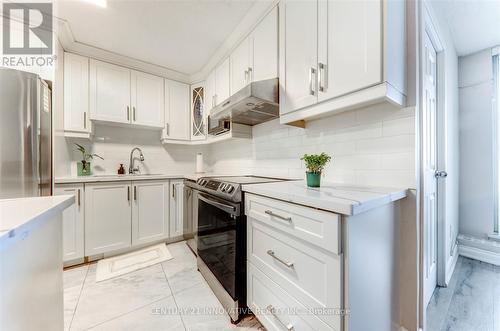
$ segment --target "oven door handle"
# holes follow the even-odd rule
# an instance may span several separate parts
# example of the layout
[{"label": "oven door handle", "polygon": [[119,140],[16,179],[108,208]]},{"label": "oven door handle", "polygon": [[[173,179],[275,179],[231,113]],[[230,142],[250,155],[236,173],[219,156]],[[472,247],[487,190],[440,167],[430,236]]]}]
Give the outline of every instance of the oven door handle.
[{"label": "oven door handle", "polygon": [[233,206],[215,201],[209,198],[202,194],[199,194],[198,197],[201,200],[224,211],[228,213],[232,214],[236,212],[236,208]]}]

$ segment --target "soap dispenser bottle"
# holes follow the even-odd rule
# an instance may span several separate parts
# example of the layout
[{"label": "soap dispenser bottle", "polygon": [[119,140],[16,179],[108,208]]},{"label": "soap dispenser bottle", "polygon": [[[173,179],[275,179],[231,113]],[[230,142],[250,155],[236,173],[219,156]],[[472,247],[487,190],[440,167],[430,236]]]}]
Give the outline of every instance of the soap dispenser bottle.
[{"label": "soap dispenser bottle", "polygon": [[122,163],[121,165],[120,163],[120,168],[118,170],[118,174],[121,175],[125,174],[125,170]]}]

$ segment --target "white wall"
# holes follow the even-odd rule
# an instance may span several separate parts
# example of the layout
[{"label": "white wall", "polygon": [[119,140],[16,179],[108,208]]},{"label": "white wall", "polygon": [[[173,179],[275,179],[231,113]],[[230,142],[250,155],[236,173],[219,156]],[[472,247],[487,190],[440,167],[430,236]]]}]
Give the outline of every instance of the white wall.
[{"label": "white wall", "polygon": [[443,93],[437,96],[444,98],[444,111],[438,114],[440,122],[443,123],[442,129],[438,134],[438,138],[443,141],[443,149],[438,151],[438,162],[439,170],[444,170],[448,173],[448,177],[444,180],[439,180],[439,199],[444,199],[444,210],[441,210],[439,224],[445,224],[446,237],[445,248],[447,259],[446,265],[448,270],[446,282],[448,282],[452,274],[456,257],[449,254],[454,249],[454,245],[459,229],[459,184],[460,166],[459,157],[460,153],[459,144],[459,108],[458,85],[458,58],[449,27],[445,18],[446,14],[440,11],[441,7],[436,6],[436,1],[430,1],[428,8],[432,17],[433,23],[438,31],[440,41],[442,45],[443,49],[442,57],[444,61],[444,77],[438,74],[438,80],[443,78],[444,88]]},{"label": "white wall", "polygon": [[325,152],[333,156],[331,163],[325,168],[323,180],[342,183],[415,188],[415,152],[414,113],[413,108],[395,110],[387,107],[376,106],[370,108],[347,112],[330,117],[307,122],[305,129],[282,125],[276,120],[261,124],[253,127],[253,140],[231,141],[210,146],[209,165],[214,172],[236,172],[260,175],[296,178],[305,178],[305,167],[300,158],[305,153],[316,153]]},{"label": "white wall", "polygon": [[493,83],[491,50],[490,49],[459,58],[460,113],[460,233],[483,238],[493,231],[494,213],[493,176],[493,136],[492,125],[493,121],[492,112]]},{"label": "white wall", "polygon": [[[130,151],[136,146],[142,149],[146,161],[141,162],[137,159],[135,163],[143,173],[182,174],[194,173],[196,153],[201,152],[206,154],[206,146],[164,145],[160,144],[160,132],[148,130],[96,125],[94,129],[94,136],[91,141],[82,139],[68,138],[62,138],[56,141],[55,152],[59,154],[58,158],[61,162],[55,164],[55,178],[68,176],[77,174],[71,172],[71,165],[81,160],[81,153],[76,151],[75,142],[83,145],[94,153],[100,154],[105,160],[95,158],[92,162],[93,174],[116,174],[120,164],[123,163],[126,171],[128,170]],[[138,158],[138,152],[134,152],[135,157]]]}]

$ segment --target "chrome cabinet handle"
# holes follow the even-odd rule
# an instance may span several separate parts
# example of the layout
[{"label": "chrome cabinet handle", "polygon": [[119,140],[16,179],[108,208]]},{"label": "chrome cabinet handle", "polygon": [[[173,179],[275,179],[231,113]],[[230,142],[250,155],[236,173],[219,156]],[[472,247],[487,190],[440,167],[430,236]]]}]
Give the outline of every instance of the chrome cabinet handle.
[{"label": "chrome cabinet handle", "polygon": [[130,186],[127,186],[127,200],[130,201]]},{"label": "chrome cabinet handle", "polygon": [[319,87],[319,91],[324,92],[326,92],[328,88],[328,78],[327,65],[322,63],[319,63],[319,69],[318,73],[319,79],[318,77]]},{"label": "chrome cabinet handle", "polygon": [[169,123],[166,123],[166,133],[168,137],[169,135]]},{"label": "chrome cabinet handle", "polygon": [[77,197],[78,205],[79,207],[81,204],[80,195],[81,197],[80,193],[80,189],[78,189]]},{"label": "chrome cabinet handle", "polygon": [[172,198],[175,199],[175,184],[172,184]]},{"label": "chrome cabinet handle", "polygon": [[134,193],[133,191],[134,195],[134,200],[137,201],[137,192],[136,188],[138,187],[134,186]]},{"label": "chrome cabinet handle", "polygon": [[435,173],[435,177],[438,178],[446,178],[448,175],[446,171],[436,171]]},{"label": "chrome cabinet handle", "polygon": [[285,221],[290,222],[292,221],[292,218],[290,217],[285,217],[278,214],[276,214],[270,210],[265,210],[265,213],[273,217],[275,217]]},{"label": "chrome cabinet handle", "polygon": [[273,317],[287,330],[290,331],[294,329],[293,325],[290,323],[286,324],[283,322],[281,320],[275,312],[275,308],[271,305],[266,306],[266,310],[270,312]]},{"label": "chrome cabinet handle", "polygon": [[87,126],[86,122],[87,122],[86,116],[87,118],[87,115],[85,111],[83,115],[84,115],[84,128],[85,130]]},{"label": "chrome cabinet handle", "polygon": [[134,106],[132,107],[133,111],[133,121],[136,121],[136,107]]},{"label": "chrome cabinet handle", "polygon": [[276,260],[284,265],[289,268],[293,268],[294,264],[293,262],[289,262],[285,261],[282,259],[276,256],[274,251],[272,250],[268,250],[267,253],[269,255],[272,257]]},{"label": "chrome cabinet handle", "polygon": [[309,90],[310,95],[315,95],[315,91],[313,87],[313,75],[317,74],[316,73],[316,69],[315,69],[311,67],[309,73]]},{"label": "chrome cabinet handle", "polygon": [[131,107],[127,106],[127,121],[131,120],[130,119],[130,108]]}]

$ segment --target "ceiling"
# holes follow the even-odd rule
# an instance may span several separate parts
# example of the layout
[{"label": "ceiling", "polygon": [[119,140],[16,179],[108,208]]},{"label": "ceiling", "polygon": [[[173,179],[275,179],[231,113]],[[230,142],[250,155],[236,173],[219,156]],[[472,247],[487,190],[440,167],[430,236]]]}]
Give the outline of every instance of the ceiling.
[{"label": "ceiling", "polygon": [[433,6],[446,20],[449,26],[457,53],[461,56],[476,52],[483,49],[500,45],[500,0],[433,0]]},{"label": "ceiling", "polygon": [[228,0],[182,0],[144,1],[91,0],[69,1],[61,0],[56,2],[55,15],[67,22],[76,42],[85,44],[142,61],[174,70],[189,75],[200,71],[235,28],[254,4],[255,0],[232,1]]}]

